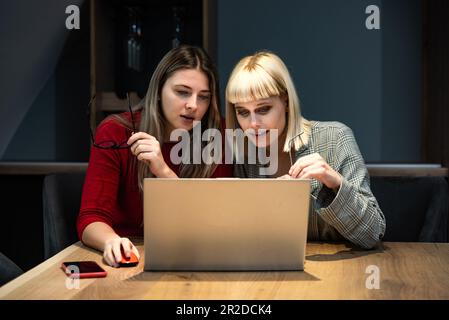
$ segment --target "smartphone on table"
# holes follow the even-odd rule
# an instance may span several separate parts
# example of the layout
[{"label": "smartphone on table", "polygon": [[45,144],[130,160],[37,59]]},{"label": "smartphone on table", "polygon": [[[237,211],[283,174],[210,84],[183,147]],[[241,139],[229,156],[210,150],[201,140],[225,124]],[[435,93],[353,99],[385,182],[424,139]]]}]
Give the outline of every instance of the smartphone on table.
[{"label": "smartphone on table", "polygon": [[107,272],[94,261],[74,261],[70,262],[62,262],[61,267],[66,274],[68,276],[72,278],[98,278],[107,276]]}]

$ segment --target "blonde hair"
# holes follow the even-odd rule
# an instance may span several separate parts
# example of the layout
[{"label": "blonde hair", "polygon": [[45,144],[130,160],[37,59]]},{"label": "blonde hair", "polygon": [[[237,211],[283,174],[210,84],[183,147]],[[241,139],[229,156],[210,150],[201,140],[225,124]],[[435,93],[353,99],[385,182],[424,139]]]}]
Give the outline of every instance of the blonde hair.
[{"label": "blonde hair", "polygon": [[[202,132],[210,128],[221,129],[221,118],[219,110],[218,87],[216,69],[210,58],[203,49],[193,46],[182,45],[169,51],[161,60],[155,70],[151,78],[145,98],[136,106],[135,110],[142,110],[139,131],[148,133],[156,138],[162,147],[165,135],[165,131],[168,126],[167,120],[163,114],[161,102],[161,94],[163,86],[167,80],[176,72],[180,70],[191,69],[196,69],[201,71],[207,76],[211,94],[209,107],[201,121],[201,128]],[[207,178],[211,176],[217,167],[216,163],[208,164],[203,163],[199,164],[181,164],[179,176],[182,177],[203,178]],[[146,162],[138,161],[138,181],[140,190],[143,190],[143,180],[144,178],[153,176]],[[130,129],[132,125],[121,116],[119,120],[117,117],[115,118]],[[208,144],[210,142],[203,142],[203,146]],[[194,141],[191,137],[191,146]]]},{"label": "blonde hair", "polygon": [[286,96],[288,100],[288,115],[286,139],[283,148],[284,153],[289,151],[293,145],[295,150],[297,150],[308,141],[310,134],[310,122],[301,116],[299,99],[294,85],[288,70],[284,63],[278,56],[271,52],[267,51],[261,51],[240,60],[233,70],[228,81],[226,89],[226,126],[233,129],[237,128],[238,124],[235,109],[235,104],[245,102],[263,99],[275,96]]}]

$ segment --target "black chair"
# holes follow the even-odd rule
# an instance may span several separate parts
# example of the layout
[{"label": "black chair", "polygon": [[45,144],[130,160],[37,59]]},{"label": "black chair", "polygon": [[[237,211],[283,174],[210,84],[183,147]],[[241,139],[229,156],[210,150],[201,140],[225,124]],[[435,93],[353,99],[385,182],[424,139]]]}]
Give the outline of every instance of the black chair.
[{"label": "black chair", "polygon": [[0,286],[1,286],[12,280],[17,277],[23,273],[23,270],[19,267],[12,261],[10,259],[0,252]]},{"label": "black chair", "polygon": [[79,212],[82,190],[84,182],[85,173],[62,173],[48,175],[44,178],[43,187],[43,212],[44,234],[44,258],[47,259],[78,240],[76,229],[76,220]]},{"label": "black chair", "polygon": [[385,216],[387,226],[383,241],[429,242],[448,242],[448,203],[449,191],[447,178],[443,177],[382,177],[376,176],[371,178],[371,190],[376,197],[381,208]]}]

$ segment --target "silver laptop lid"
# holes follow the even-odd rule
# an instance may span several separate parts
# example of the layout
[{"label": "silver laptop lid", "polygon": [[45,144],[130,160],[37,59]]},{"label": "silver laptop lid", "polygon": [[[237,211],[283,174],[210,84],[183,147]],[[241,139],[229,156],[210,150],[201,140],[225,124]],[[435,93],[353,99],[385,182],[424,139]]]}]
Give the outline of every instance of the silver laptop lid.
[{"label": "silver laptop lid", "polygon": [[309,210],[310,180],[242,179],[151,179],[144,179],[144,214],[145,270],[303,270],[304,261]]}]

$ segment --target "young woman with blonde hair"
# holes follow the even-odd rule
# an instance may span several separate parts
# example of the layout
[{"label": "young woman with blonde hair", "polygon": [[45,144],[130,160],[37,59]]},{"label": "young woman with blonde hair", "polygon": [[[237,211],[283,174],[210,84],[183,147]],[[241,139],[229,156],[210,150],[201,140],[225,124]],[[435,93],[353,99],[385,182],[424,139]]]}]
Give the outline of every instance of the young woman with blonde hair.
[{"label": "young woman with blonde hair", "polygon": [[308,240],[339,240],[346,239],[363,248],[373,248],[385,234],[385,218],[377,202],[370,189],[368,172],[351,129],[339,122],[326,122],[310,121],[301,116],[299,98],[288,70],[282,60],[274,53],[263,51],[241,59],[230,75],[226,90],[226,116],[227,128],[238,128],[252,131],[247,138],[258,148],[267,148],[274,140],[278,143],[277,171],[269,176],[260,173],[261,164],[241,163],[234,164],[234,175],[241,178],[311,179],[311,210],[309,215]]}]

